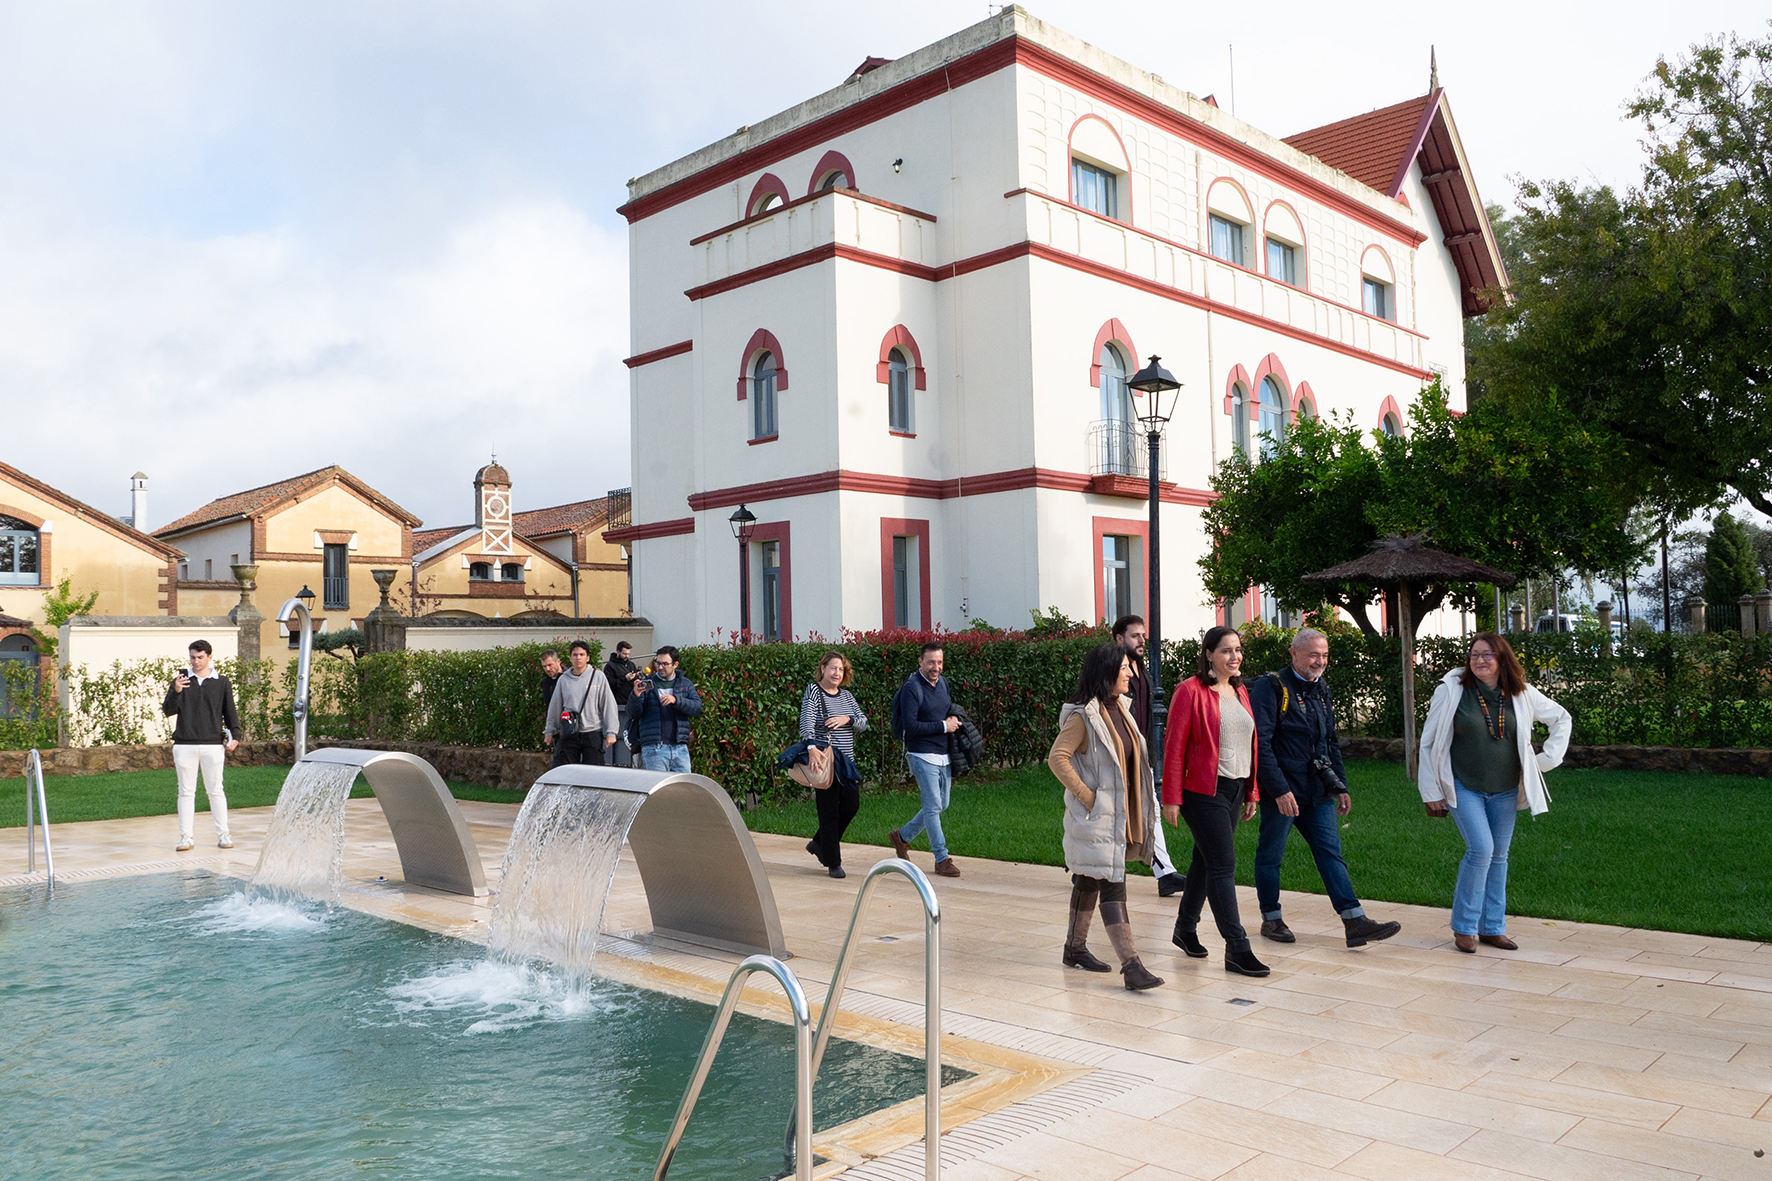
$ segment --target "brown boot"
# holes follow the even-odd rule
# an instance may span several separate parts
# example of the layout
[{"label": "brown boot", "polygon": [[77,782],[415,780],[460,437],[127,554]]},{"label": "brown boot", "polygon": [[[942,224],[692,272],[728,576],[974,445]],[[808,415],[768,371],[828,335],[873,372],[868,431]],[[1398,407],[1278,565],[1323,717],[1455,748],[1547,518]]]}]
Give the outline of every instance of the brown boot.
[{"label": "brown boot", "polygon": [[954,878],[962,877],[960,870],[951,858],[946,858],[936,863],[933,868],[933,872],[939,876]]},{"label": "brown boot", "polygon": [[888,834],[888,838],[894,850],[895,856],[904,860],[909,860],[911,851],[908,843],[902,839],[901,830],[895,829]]},{"label": "brown boot", "polygon": [[1104,973],[1111,971],[1110,967],[1087,950],[1086,940],[1099,898],[1099,890],[1088,890],[1074,884],[1070,903],[1069,926],[1062,959],[1063,966]]},{"label": "brown boot", "polygon": [[1482,944],[1509,951],[1518,950],[1518,944],[1506,935],[1479,935],[1479,940]]},{"label": "brown boot", "polygon": [[1457,950],[1464,953],[1474,953],[1477,945],[1477,936],[1454,933],[1454,943]]},{"label": "brown boot", "polygon": [[1135,957],[1123,965],[1121,971],[1126,989],[1130,991],[1141,991],[1158,987],[1165,983],[1164,979],[1153,974],[1145,968],[1140,959]]}]

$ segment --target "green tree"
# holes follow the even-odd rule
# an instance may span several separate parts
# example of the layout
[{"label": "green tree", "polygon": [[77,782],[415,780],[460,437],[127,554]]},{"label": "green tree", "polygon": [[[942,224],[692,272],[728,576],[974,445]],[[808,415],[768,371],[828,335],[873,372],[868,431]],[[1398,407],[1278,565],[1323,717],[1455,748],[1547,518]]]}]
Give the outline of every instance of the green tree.
[{"label": "green tree", "polygon": [[1752,539],[1741,521],[1730,512],[1722,512],[1715,520],[1705,546],[1704,557],[1704,598],[1708,603],[1733,604],[1744,594],[1756,594],[1764,585]]},{"label": "green tree", "polygon": [[[1303,575],[1356,558],[1385,533],[1429,532],[1431,545],[1524,577],[1610,570],[1634,562],[1641,553],[1625,527],[1631,500],[1614,443],[1579,424],[1551,399],[1523,408],[1488,399],[1461,416],[1452,413],[1437,381],[1417,398],[1406,435],[1394,438],[1372,433],[1372,447],[1353,426],[1305,421],[1292,428],[1271,455],[1255,465],[1239,456],[1221,465],[1212,482],[1218,497],[1204,514],[1211,548],[1200,564],[1209,594],[1231,598],[1253,585],[1266,586],[1287,608],[1343,607],[1368,634],[1377,634],[1366,610],[1376,590],[1355,584],[1327,589],[1301,580]],[[1449,600],[1468,610],[1479,605],[1475,587],[1438,584],[1415,596],[1416,621]]]},{"label": "green tree", "polygon": [[1640,184],[1624,192],[1555,182],[1525,185],[1510,300],[1498,302],[1473,347],[1471,373],[1482,386],[1516,402],[1530,402],[1553,392],[1574,415],[1619,438],[1628,468],[1663,511],[1677,516],[1715,503],[1731,489],[1763,513],[1772,514],[1772,445],[1772,179],[1772,38],[1746,42],[1731,34],[1697,46],[1677,62],[1659,61],[1644,91],[1626,109],[1645,126],[1648,155]]},{"label": "green tree", "polygon": [[99,592],[94,591],[84,595],[74,594],[71,585],[71,576],[66,573],[44,599],[45,625],[44,629],[32,628],[31,633],[38,643],[41,651],[53,660],[59,652],[59,628],[70,619],[91,612],[99,597]]}]

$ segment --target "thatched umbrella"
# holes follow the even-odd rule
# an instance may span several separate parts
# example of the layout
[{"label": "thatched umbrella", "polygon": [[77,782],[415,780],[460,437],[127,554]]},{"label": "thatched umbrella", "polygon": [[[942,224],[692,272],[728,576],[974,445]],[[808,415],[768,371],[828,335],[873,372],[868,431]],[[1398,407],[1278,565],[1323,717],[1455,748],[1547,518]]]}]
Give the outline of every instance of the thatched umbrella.
[{"label": "thatched umbrella", "polygon": [[1404,535],[1392,534],[1373,544],[1372,552],[1357,559],[1301,577],[1307,583],[1345,584],[1349,583],[1373,585],[1396,590],[1398,597],[1399,633],[1401,638],[1405,761],[1408,777],[1416,779],[1418,769],[1414,709],[1414,623],[1412,609],[1412,587],[1436,584],[1483,582],[1510,587],[1515,576],[1463,557],[1423,545],[1424,534]]}]

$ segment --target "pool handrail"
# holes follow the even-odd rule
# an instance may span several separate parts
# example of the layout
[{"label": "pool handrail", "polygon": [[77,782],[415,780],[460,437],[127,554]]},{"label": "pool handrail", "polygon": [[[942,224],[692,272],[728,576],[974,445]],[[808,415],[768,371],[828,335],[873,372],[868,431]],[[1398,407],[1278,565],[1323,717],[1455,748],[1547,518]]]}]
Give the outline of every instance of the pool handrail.
[{"label": "pool handrail", "polygon": [[[27,819],[28,872],[35,873],[36,828],[38,816],[41,820],[46,868],[46,883],[53,886],[54,873],[53,855],[50,837],[44,778],[40,756],[38,749],[32,748],[28,754],[25,770],[25,800]],[[36,789],[36,796],[34,802],[31,789],[34,778]],[[33,802],[36,809],[33,814]]]},{"label": "pool handrail", "polygon": [[[940,1055],[941,1031],[940,968],[940,903],[926,875],[911,862],[894,857],[881,860],[870,868],[859,888],[852,917],[822,1008],[812,1049],[811,1072],[814,1082],[833,1028],[855,949],[855,938],[876,881],[891,873],[906,877],[915,887],[925,915],[925,1181],[940,1181]],[[789,1121],[784,1149],[791,1168],[795,1158],[795,1141],[799,1111]]]},{"label": "pool handrail", "polygon": [[307,752],[307,727],[309,708],[309,692],[313,645],[313,627],[311,614],[306,604],[298,597],[291,597],[282,604],[276,616],[278,622],[288,624],[293,616],[299,619],[297,684],[292,708],[293,720],[293,762],[299,763]]},{"label": "pool handrail", "polygon": [[793,1021],[795,1044],[795,1113],[798,1124],[796,1181],[812,1181],[811,1026],[809,1005],[797,977],[781,960],[769,955],[751,955],[734,969],[718,1008],[655,1169],[654,1181],[664,1181],[702,1088],[742,992],[742,981],[757,971],[767,972],[781,984],[788,999]]}]

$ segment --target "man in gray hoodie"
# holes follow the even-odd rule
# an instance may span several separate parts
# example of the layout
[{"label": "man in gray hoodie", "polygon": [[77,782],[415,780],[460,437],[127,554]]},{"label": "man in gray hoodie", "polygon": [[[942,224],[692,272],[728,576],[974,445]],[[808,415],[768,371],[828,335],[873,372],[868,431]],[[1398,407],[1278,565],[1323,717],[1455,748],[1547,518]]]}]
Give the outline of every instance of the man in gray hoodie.
[{"label": "man in gray hoodie", "polygon": [[575,763],[602,765],[606,762],[606,751],[616,743],[619,727],[618,711],[614,696],[601,670],[591,667],[589,647],[585,641],[575,639],[569,649],[570,667],[560,675],[551,700],[544,729],[544,741],[554,748],[553,766]]}]

